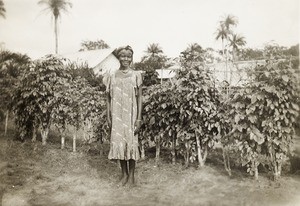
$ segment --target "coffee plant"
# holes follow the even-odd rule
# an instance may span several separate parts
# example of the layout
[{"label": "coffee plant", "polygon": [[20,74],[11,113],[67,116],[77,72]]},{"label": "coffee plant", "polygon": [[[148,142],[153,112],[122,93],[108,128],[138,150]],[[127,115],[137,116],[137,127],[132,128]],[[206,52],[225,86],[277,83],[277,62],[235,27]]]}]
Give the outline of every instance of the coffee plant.
[{"label": "coffee plant", "polygon": [[43,144],[46,144],[49,131],[51,125],[55,125],[64,140],[65,132],[67,126],[72,126],[76,129],[73,138],[76,139],[77,132],[81,127],[84,131],[83,136],[86,141],[90,142],[95,135],[95,129],[103,112],[105,103],[103,93],[97,87],[93,87],[88,83],[86,79],[74,74],[72,67],[66,66],[64,59],[60,59],[53,56],[49,56],[33,62],[24,74],[19,83],[14,93],[13,98],[14,105],[13,110],[15,114],[16,123],[19,129],[21,140],[26,136],[31,136],[34,142],[36,138],[36,133],[40,128]]},{"label": "coffee plant", "polygon": [[52,56],[48,56],[43,59],[33,62],[21,79],[17,88],[14,93],[13,98],[14,103],[13,108],[16,117],[15,119],[20,132],[21,138],[24,138],[28,133],[32,132],[33,140],[35,140],[35,133],[38,127],[40,127],[43,144],[46,144],[46,140],[49,132],[50,126],[53,121],[53,113],[57,108],[63,96],[60,91],[64,91],[70,77],[66,71],[62,61]]},{"label": "coffee plant", "polygon": [[176,83],[172,85],[165,83],[161,85],[155,85],[148,88],[145,96],[144,111],[144,120],[147,124],[144,125],[144,129],[141,135],[149,141],[155,142],[156,146],[156,158],[159,158],[160,145],[167,147],[172,146],[171,152],[174,163],[176,150],[184,157],[186,166],[197,159],[200,167],[204,165],[207,157],[208,151],[214,144],[220,136],[216,135],[220,132],[219,118],[217,114],[218,97],[218,93],[214,86],[214,81],[208,69],[198,65],[192,69],[179,71]]},{"label": "coffee plant", "polygon": [[234,139],[235,145],[240,152],[243,164],[248,166],[248,170],[257,180],[258,176],[258,166],[261,164],[268,166],[272,171],[276,180],[281,174],[283,164],[286,160],[291,151],[292,142],[295,132],[294,128],[299,111],[299,94],[296,70],[291,68],[290,62],[272,62],[263,66],[258,66],[253,70],[249,72],[250,82],[236,92],[230,102],[229,116],[231,117],[232,127],[230,134]]}]

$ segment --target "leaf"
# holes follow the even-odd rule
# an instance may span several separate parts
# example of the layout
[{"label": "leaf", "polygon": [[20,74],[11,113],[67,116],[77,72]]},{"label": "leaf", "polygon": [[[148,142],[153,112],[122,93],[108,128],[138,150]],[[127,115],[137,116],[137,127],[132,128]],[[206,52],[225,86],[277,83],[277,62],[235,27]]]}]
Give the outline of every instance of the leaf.
[{"label": "leaf", "polygon": [[155,123],[155,117],[154,116],[150,119],[149,124],[152,125]]},{"label": "leaf", "polygon": [[240,120],[240,115],[239,114],[235,115],[235,116],[234,120],[235,118],[235,123],[238,124]]},{"label": "leaf", "polygon": [[299,105],[294,103],[291,103],[292,107],[297,111],[299,111]]},{"label": "leaf", "polygon": [[257,128],[253,127],[251,128],[250,139],[251,139],[255,140],[259,145],[263,143],[264,143],[265,139],[264,136]]},{"label": "leaf", "polygon": [[286,82],[290,81],[289,80],[289,77],[286,75],[282,75],[282,79]]},{"label": "leaf", "polygon": [[251,104],[254,104],[257,100],[257,96],[255,95],[254,94],[251,98]]},{"label": "leaf", "polygon": [[256,123],[257,118],[255,117],[257,116],[251,115],[248,117],[249,121],[253,124]]}]

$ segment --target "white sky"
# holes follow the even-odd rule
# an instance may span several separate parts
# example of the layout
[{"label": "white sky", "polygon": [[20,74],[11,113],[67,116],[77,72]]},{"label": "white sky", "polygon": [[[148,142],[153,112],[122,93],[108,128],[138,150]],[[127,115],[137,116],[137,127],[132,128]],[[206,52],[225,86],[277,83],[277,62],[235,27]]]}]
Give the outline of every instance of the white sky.
[{"label": "white sky", "polygon": [[[216,49],[221,49],[221,41],[215,41],[215,32],[221,17],[227,14],[231,14],[237,17],[239,21],[236,31],[246,37],[247,47],[262,47],[264,43],[274,40],[280,45],[289,46],[299,43],[299,0],[69,0],[74,4],[68,13],[63,13],[59,23],[59,53],[70,53],[78,51],[83,40],[93,40],[102,39],[113,48],[128,44],[132,46],[135,52],[135,60],[138,61],[150,43],[159,43],[166,55],[170,57],[177,57],[190,43],[199,43],[203,48],[212,47]],[[30,57],[36,58],[54,52],[54,23],[50,13],[41,12],[45,8],[37,4],[38,0],[4,0],[6,11],[6,19],[0,18],[0,42],[4,43],[5,48],[16,52],[27,53]]]}]

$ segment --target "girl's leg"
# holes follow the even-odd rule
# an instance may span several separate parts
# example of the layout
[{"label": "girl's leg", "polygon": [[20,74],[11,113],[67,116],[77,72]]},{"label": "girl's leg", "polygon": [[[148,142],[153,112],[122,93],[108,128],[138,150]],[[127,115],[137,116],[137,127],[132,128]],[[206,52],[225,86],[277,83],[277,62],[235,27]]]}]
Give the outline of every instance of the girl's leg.
[{"label": "girl's leg", "polygon": [[135,160],[131,159],[129,161],[129,176],[128,180],[131,185],[134,185],[135,184],[134,177],[135,167],[136,163]]},{"label": "girl's leg", "polygon": [[124,160],[120,160],[120,163],[122,172],[121,179],[120,181],[122,185],[125,185],[127,183],[129,174],[128,173],[128,161]]}]

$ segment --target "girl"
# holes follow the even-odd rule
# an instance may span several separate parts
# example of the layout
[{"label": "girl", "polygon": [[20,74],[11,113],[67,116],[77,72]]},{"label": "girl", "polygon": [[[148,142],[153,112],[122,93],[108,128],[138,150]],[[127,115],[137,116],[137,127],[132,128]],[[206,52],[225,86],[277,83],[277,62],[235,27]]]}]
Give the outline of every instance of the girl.
[{"label": "girl", "polygon": [[111,134],[110,149],[108,157],[109,159],[120,160],[121,170],[122,168],[121,182],[123,186],[127,183],[134,185],[134,174],[136,162],[140,157],[138,146],[138,138],[136,134],[141,126],[142,100],[142,77],[140,72],[134,71],[131,67],[133,56],[133,49],[129,46],[116,49],[113,53],[118,59],[120,63],[120,68],[114,74],[106,76],[104,79],[104,84],[106,85],[107,97],[107,119],[109,126],[111,129]]}]

